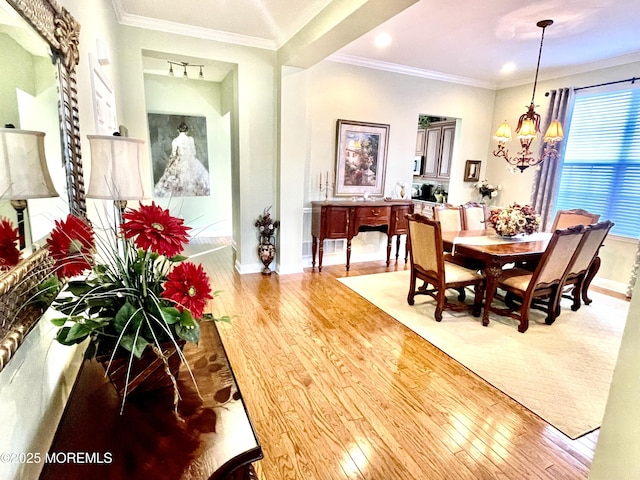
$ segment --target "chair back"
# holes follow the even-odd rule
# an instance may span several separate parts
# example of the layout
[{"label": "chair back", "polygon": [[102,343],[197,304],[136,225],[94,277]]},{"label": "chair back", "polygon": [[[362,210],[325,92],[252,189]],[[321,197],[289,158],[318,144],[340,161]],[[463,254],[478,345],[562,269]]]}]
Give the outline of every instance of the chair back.
[{"label": "chair back", "polygon": [[532,276],[528,289],[558,285],[562,283],[570,266],[573,262],[585,232],[586,228],[581,225],[577,225],[564,229],[556,230],[553,234],[545,251]]},{"label": "chair back", "polygon": [[441,231],[458,231],[462,230],[462,215],[460,206],[456,206],[446,203],[444,203],[433,207],[433,219],[440,222]]},{"label": "chair back", "polygon": [[488,217],[489,209],[484,205],[482,205],[476,202],[468,202],[462,206],[462,224],[464,230],[485,230],[487,227],[485,222]]},{"label": "chair back", "polygon": [[550,231],[553,232],[558,229],[564,229],[571,226],[580,225],[586,226],[598,222],[600,215],[598,214],[594,214],[582,209],[574,209],[570,210],[561,210],[557,211],[553,224]]},{"label": "chair back", "polygon": [[420,214],[411,214],[407,216],[408,224],[410,248],[410,255],[412,266],[418,265],[426,272],[436,275],[444,270],[444,262],[442,236],[440,223]]},{"label": "chair back", "polygon": [[606,221],[591,225],[586,229],[583,240],[575,259],[568,272],[568,277],[576,276],[586,272],[595,258],[598,254],[600,248],[614,223],[608,220]]}]

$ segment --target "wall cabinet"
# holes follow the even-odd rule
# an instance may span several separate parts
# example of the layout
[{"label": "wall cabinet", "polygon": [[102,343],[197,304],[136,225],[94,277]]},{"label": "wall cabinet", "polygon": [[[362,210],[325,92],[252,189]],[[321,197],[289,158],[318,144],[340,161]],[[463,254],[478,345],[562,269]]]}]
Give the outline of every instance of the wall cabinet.
[{"label": "wall cabinet", "polygon": [[425,132],[424,158],[422,176],[428,178],[440,180],[448,180],[450,176],[450,171],[455,133],[455,121],[448,122],[434,122],[429,125]]},{"label": "wall cabinet", "polygon": [[418,156],[423,156],[424,154],[426,135],[426,129],[422,128],[419,128],[417,132],[416,142],[415,155]]}]

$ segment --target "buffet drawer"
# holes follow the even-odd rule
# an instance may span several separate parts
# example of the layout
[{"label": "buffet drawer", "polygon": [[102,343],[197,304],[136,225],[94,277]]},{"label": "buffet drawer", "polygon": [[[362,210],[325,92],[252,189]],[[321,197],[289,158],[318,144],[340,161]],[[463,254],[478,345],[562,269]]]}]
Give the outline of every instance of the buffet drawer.
[{"label": "buffet drawer", "polygon": [[366,225],[373,226],[389,224],[391,216],[391,206],[368,206],[366,207],[360,207],[355,210],[355,224],[356,228],[362,225]]}]

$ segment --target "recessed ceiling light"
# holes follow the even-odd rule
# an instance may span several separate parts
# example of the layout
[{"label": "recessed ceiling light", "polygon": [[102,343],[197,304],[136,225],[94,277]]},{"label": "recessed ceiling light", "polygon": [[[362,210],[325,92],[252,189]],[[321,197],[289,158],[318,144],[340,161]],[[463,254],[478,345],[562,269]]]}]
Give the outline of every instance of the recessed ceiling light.
[{"label": "recessed ceiling light", "polygon": [[516,65],[513,63],[508,63],[504,65],[503,66],[500,71],[501,74],[508,74],[513,73],[516,69]]},{"label": "recessed ceiling light", "polygon": [[376,47],[380,48],[384,48],[388,46],[392,43],[392,36],[386,33],[381,33],[376,36],[375,41],[375,43],[374,41]]}]

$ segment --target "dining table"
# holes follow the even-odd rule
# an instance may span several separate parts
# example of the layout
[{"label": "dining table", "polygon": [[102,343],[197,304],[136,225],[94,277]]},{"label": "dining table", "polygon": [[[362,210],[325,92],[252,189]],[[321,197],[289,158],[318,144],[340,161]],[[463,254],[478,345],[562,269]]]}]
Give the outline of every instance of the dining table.
[{"label": "dining table", "polygon": [[530,235],[522,235],[508,238],[500,236],[493,229],[481,230],[442,231],[443,248],[454,256],[464,257],[474,259],[482,264],[486,280],[482,324],[487,327],[489,323],[489,309],[485,307],[491,305],[495,296],[498,284],[506,265],[510,264],[531,263],[535,264],[543,255],[552,236],[550,232],[537,232]]}]

